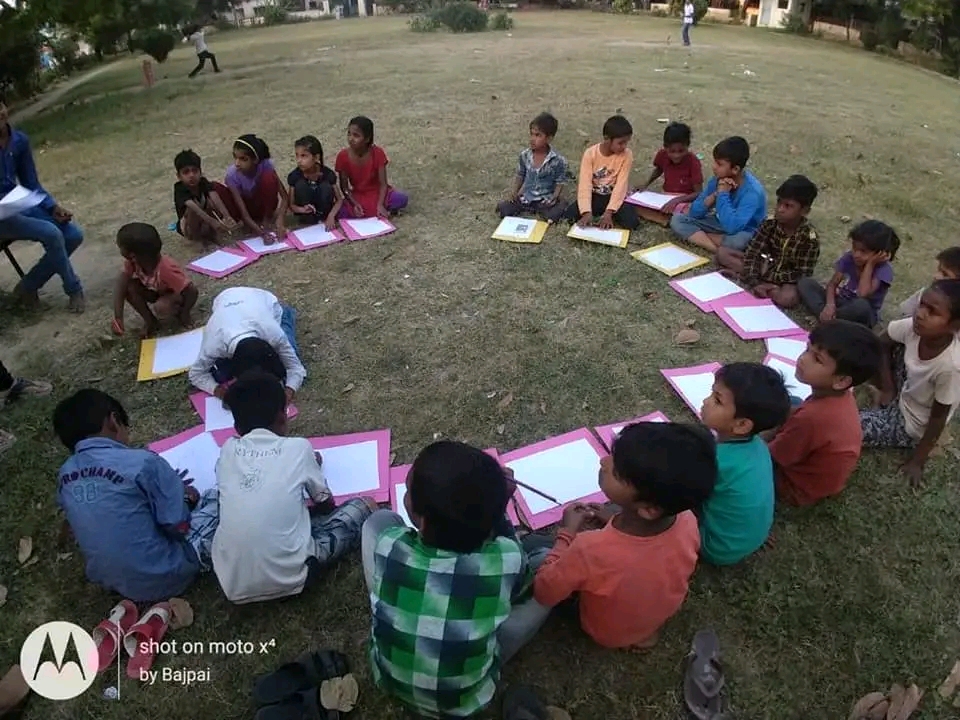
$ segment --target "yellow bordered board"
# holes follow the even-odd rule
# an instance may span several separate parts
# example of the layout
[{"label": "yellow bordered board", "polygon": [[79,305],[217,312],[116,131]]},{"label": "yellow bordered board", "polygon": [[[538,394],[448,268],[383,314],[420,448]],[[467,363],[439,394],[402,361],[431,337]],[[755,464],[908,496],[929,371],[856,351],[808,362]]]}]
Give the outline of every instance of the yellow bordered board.
[{"label": "yellow bordered board", "polygon": [[670,242],[666,242],[652,247],[632,252],[631,256],[649,266],[671,277],[675,276],[709,263],[709,259],[687,250]]},{"label": "yellow bordered board", "polygon": [[547,222],[534,219],[508,216],[503,219],[491,237],[502,241],[529,244],[540,244],[548,228]]},{"label": "yellow bordered board", "polygon": [[191,367],[199,355],[203,334],[203,328],[199,328],[175,335],[141,340],[140,355],[137,376],[137,381],[146,381],[171,377],[184,373]]}]

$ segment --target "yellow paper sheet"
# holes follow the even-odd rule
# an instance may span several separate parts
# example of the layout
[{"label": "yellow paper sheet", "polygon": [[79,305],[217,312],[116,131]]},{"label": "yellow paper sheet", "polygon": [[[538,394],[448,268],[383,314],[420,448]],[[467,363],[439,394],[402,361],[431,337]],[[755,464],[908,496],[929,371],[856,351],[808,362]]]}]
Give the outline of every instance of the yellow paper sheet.
[{"label": "yellow paper sheet", "polygon": [[681,274],[695,268],[709,263],[708,259],[680,247],[672,243],[667,242],[648,248],[632,252],[631,256],[649,266],[671,277]]}]

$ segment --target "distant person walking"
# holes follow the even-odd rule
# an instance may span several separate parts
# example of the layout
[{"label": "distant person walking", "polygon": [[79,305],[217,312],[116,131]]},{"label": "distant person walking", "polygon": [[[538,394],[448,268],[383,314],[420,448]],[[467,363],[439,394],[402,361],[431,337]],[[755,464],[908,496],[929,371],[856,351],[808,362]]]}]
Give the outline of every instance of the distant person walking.
[{"label": "distant person walking", "polygon": [[683,45],[689,47],[691,44],[689,35],[690,29],[694,23],[695,13],[695,6],[692,0],[685,0],[683,7],[682,36]]},{"label": "distant person walking", "polygon": [[208,59],[211,61],[214,71],[217,73],[221,72],[217,62],[216,56],[210,52],[206,43],[203,29],[199,26],[195,24],[187,27],[184,32],[186,41],[192,42],[195,47],[198,59],[198,65],[190,72],[189,77],[194,77],[203,70]]}]

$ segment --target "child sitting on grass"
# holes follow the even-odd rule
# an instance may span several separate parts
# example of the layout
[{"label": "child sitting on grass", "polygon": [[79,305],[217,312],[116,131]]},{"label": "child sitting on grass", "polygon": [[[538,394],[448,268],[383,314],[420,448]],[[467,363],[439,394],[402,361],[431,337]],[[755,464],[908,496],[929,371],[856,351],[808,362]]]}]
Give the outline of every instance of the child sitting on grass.
[{"label": "child sitting on grass", "polygon": [[541,113],[532,120],[529,127],[530,145],[520,153],[517,166],[514,185],[509,199],[498,203],[497,211],[501,218],[526,214],[540,216],[550,223],[554,223],[562,218],[567,205],[559,201],[567,179],[568,165],[566,159],[556,151],[552,144],[558,130],[558,123],[555,117],[549,113]]},{"label": "child sitting on grass", "polygon": [[812,394],[790,416],[768,445],[774,464],[778,498],[792,505],[811,505],[841,492],[859,461],[863,437],[857,405],[852,389],[874,377],[880,367],[880,343],[873,331],[863,325],[841,320],[819,324],[810,334],[807,350],[797,359],[796,380],[811,386]]},{"label": "child sitting on grass", "polygon": [[537,631],[550,612],[527,595],[533,568],[518,540],[497,534],[515,485],[499,463],[481,450],[457,442],[441,441],[428,446],[417,456],[406,479],[405,508],[416,529],[405,526],[399,515],[387,510],[376,511],[363,526],[362,563],[372,609],[370,658],[375,681],[382,689],[425,717],[470,717],[490,704],[496,691],[501,668]]},{"label": "child sitting on grass", "polygon": [[180,266],[168,256],[162,254],[162,241],[158,232],[152,225],[137,222],[125,225],[118,231],[116,243],[124,259],[123,269],[117,279],[114,291],[114,317],[112,328],[115,334],[123,335],[125,331],[124,318],[124,308],[127,303],[144,319],[144,327],[140,337],[151,337],[159,330],[161,319],[175,318],[184,329],[192,327],[191,312],[199,297],[198,289],[186,276]]},{"label": "child sitting on grass", "polygon": [[348,218],[392,217],[408,206],[409,199],[407,195],[390,186],[387,177],[388,158],[384,150],[374,143],[374,124],[368,117],[358,116],[351,119],[348,126],[348,147],[340,151],[335,160],[335,169],[340,179],[341,189],[345,199],[340,216]]},{"label": "child sitting on grass", "polygon": [[745,559],[765,544],[772,527],[775,501],[773,466],[769,450],[759,434],[782,425],[790,413],[791,401],[780,372],[763,365],[754,363],[731,363],[717,371],[711,394],[702,402],[701,417],[705,426],[716,432],[718,473],[715,489],[700,511],[701,555],[706,562],[715,565],[733,565]]},{"label": "child sitting on grass", "polygon": [[183,150],[174,157],[174,164],[178,179],[174,186],[174,203],[177,216],[177,232],[188,240],[205,247],[211,244],[220,244],[220,235],[231,232],[238,226],[230,215],[221,197],[221,193],[226,193],[227,189],[220,183],[212,183],[202,175],[200,155],[191,150]]},{"label": "child sitting on grass", "polygon": [[803,175],[792,175],[777,190],[777,205],[773,219],[765,219],[743,254],[733,250],[727,251],[728,267],[735,272],[756,297],[769,299],[782,308],[793,308],[800,302],[796,283],[802,278],[812,276],[821,253],[817,231],[807,222],[807,215],[818,193],[817,187]]},{"label": "child sitting on grass", "polygon": [[638,188],[639,192],[647,189],[662,176],[663,180],[662,193],[677,195],[658,211],[638,206],[637,211],[641,217],[662,225],[669,225],[670,216],[676,213],[686,213],[689,209],[689,203],[696,199],[703,187],[703,176],[701,162],[690,149],[692,134],[691,128],[684,123],[672,122],[664,129],[663,146],[656,154],[653,161],[654,168],[646,184]]},{"label": "child sitting on grass", "polygon": [[863,444],[867,447],[908,448],[912,452],[902,469],[914,486],[919,486],[926,461],[960,402],[960,339],[956,336],[960,328],[960,280],[938,280],[924,291],[914,317],[891,322],[880,338],[883,348],[880,369],[879,408],[861,411],[860,417],[863,430]]},{"label": "child sitting on grass", "polygon": [[[937,264],[937,269],[933,276],[934,281],[946,279],[960,279],[960,247],[951,247],[942,251],[936,256]],[[900,317],[912,317],[915,313],[925,288],[921,288],[912,296],[899,305]]]},{"label": "child sitting on grass", "polygon": [[165,600],[183,593],[201,569],[209,568],[209,546],[215,527],[215,504],[204,497],[201,509],[190,510],[200,501],[195,489],[184,483],[186,478],[153,452],[129,447],[129,418],[118,400],[96,389],[83,389],[59,403],[53,415],[54,431],[72,455],[59,470],[58,501],[85,560],[88,580],[135,602]]},{"label": "child sitting on grass", "polygon": [[633,136],[632,126],[626,118],[618,114],[609,118],[603,125],[603,141],[587,148],[582,157],[578,178],[577,200],[569,205],[564,218],[586,228],[597,218],[596,224],[599,229],[609,229],[616,225],[628,230],[637,229],[639,222],[634,207],[624,202],[628,193],[630,173],[633,165],[633,155],[628,146]]},{"label": "child sitting on grass", "polygon": [[746,167],[750,154],[749,144],[743,137],[733,136],[718,143],[713,150],[713,176],[692,204],[687,214],[674,214],[670,223],[671,229],[682,239],[715,254],[718,265],[732,268],[733,255],[728,251],[743,252],[766,215],[766,193],[762,184]]},{"label": "child sitting on grass", "polygon": [[291,202],[290,209],[302,224],[309,225],[323,223],[328,231],[335,229],[338,214],[343,204],[343,198],[336,173],[324,164],[323,148],[319,140],[310,134],[295,141],[295,151],[297,167],[288,174],[289,195]]},{"label": "child sitting on grass", "polygon": [[219,523],[212,545],[212,566],[227,599],[237,604],[270,600],[301,593],[308,579],[308,560],[314,559],[319,567],[328,566],[359,544],[363,522],[378,506],[372,498],[353,499],[324,515],[311,516],[304,501],[305,492],[318,506],[332,499],[321,469],[321,459],[305,438],[287,436],[286,398],[282,384],[270,374],[252,373],[239,378],[228,390],[224,401],[233,413],[238,438],[229,438],[222,448],[216,469],[219,498]]},{"label": "child sitting on grass", "polygon": [[[687,595],[689,580],[695,568],[700,541],[694,509],[699,507],[713,491],[717,470],[714,440],[702,428],[669,423],[635,423],[625,428],[613,443],[612,453],[601,460],[600,488],[608,498],[622,509],[613,516],[604,506],[575,504],[566,508],[555,544],[538,571],[533,585],[537,601],[551,607],[577,593],[581,626],[598,644],[608,648],[633,647],[646,648],[655,644],[662,625],[677,612]],[[580,532],[588,521],[601,521],[603,529]]]},{"label": "child sitting on grass", "polygon": [[900,242],[894,230],[885,223],[875,220],[868,220],[853,228],[850,234],[851,250],[843,254],[834,267],[834,274],[825,287],[811,277],[801,278],[796,286],[803,305],[822,322],[837,319],[848,320],[872,327],[878,322],[884,300],[893,281],[893,270],[890,262],[895,258]]},{"label": "child sitting on grass", "polygon": [[218,190],[230,217],[238,221],[255,237],[262,237],[266,245],[285,240],[284,218],[288,205],[287,193],[276,172],[267,143],[252,133],[240,136],[233,144],[234,164],[227,169],[225,180],[226,188]]}]

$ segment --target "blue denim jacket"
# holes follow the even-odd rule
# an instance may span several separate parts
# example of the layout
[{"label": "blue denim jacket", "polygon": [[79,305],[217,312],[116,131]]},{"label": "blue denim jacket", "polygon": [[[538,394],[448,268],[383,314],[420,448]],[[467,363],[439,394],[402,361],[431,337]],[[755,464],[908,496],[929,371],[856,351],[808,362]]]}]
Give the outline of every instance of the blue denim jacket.
[{"label": "blue denim jacket", "polygon": [[520,193],[520,200],[525,204],[531,204],[548,199],[553,196],[557,186],[565,183],[567,178],[568,166],[566,159],[551,147],[541,166],[537,169],[533,165],[533,151],[527,147],[519,156],[516,175],[524,181]]},{"label": "blue denim jacket", "polygon": [[19,184],[25,188],[42,193],[45,197],[41,204],[41,208],[49,210],[56,206],[54,198],[43,188],[39,181],[28,137],[24,132],[8,126],[10,137],[6,147],[0,151],[0,198],[4,197]]}]

